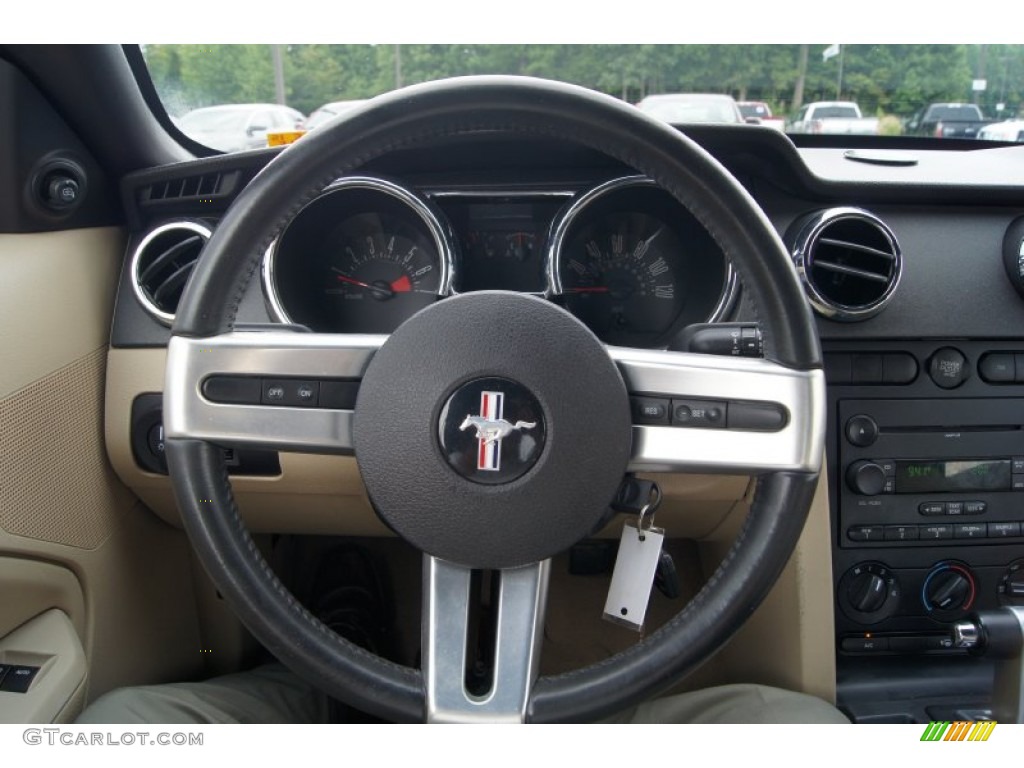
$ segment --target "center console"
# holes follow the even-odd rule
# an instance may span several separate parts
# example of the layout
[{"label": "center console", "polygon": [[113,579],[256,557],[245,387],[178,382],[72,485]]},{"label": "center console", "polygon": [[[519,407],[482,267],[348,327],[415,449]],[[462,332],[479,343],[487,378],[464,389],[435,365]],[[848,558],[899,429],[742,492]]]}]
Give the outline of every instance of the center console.
[{"label": "center console", "polygon": [[839,704],[859,721],[917,722],[938,719],[979,719],[991,697],[991,664],[953,647],[952,624],[972,611],[1024,603],[1024,345],[999,341],[946,341],[837,342],[824,345],[829,389],[829,456]]}]

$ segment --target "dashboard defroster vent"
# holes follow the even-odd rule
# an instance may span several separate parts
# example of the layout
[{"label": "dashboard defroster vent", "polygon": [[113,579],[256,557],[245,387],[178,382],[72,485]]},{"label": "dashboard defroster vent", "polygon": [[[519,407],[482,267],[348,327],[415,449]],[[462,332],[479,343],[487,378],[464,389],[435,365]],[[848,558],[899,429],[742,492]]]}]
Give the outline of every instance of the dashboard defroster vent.
[{"label": "dashboard defroster vent", "polygon": [[236,190],[240,175],[238,171],[214,172],[159,181],[140,188],[138,194],[139,205],[145,206],[163,203],[173,203],[200,200],[211,201],[216,198],[230,197]]},{"label": "dashboard defroster vent", "polygon": [[814,212],[796,220],[787,234],[787,244],[811,304],[818,313],[832,320],[849,321],[866,320],[881,311],[894,294],[901,276],[902,258],[899,244],[889,227],[873,214],[861,209],[846,207]]},{"label": "dashboard defroster vent", "polygon": [[146,311],[161,323],[170,326],[183,291],[202,250],[211,234],[211,230],[204,224],[192,221],[178,221],[159,226],[150,231],[140,242],[133,253],[131,265],[132,285],[137,298]]}]

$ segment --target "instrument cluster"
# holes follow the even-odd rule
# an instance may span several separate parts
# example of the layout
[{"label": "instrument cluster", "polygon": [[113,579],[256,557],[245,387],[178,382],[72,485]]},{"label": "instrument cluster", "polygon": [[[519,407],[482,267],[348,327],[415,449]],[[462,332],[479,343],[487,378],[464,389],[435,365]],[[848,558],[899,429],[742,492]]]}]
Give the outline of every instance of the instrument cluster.
[{"label": "instrument cluster", "polygon": [[730,264],[702,225],[668,193],[642,177],[619,177],[582,192],[522,191],[416,191],[384,178],[347,177],[333,184],[299,212],[265,254],[263,269],[264,290],[271,313],[277,321],[304,325],[317,332],[354,333],[390,333],[419,310],[452,294],[484,290],[507,290],[535,294],[565,306],[606,343],[651,348],[668,346],[685,325],[719,320],[727,314],[736,296],[736,279]]}]

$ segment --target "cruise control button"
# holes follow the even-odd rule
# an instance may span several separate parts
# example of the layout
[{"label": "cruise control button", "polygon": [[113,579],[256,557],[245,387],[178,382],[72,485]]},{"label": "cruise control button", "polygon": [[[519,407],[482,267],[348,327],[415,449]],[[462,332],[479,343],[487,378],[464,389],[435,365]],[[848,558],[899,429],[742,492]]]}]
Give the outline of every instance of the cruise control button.
[{"label": "cruise control button", "polygon": [[852,541],[862,542],[873,541],[882,541],[884,534],[883,526],[879,525],[864,525],[862,526],[855,526],[848,529],[847,534],[848,538]]},{"label": "cruise control button", "polygon": [[270,405],[300,407],[315,407],[318,403],[320,385],[318,381],[308,380],[276,379],[263,379],[262,384],[262,395],[261,402],[265,405]]},{"label": "cruise control button", "polygon": [[919,513],[923,515],[933,516],[938,515],[945,515],[946,511],[946,506],[945,502],[924,502],[919,505]]},{"label": "cruise control button", "polygon": [[675,426],[702,428],[724,428],[727,423],[728,405],[723,402],[700,401],[694,400],[672,400],[672,421]]},{"label": "cruise control button", "polygon": [[929,364],[929,374],[934,383],[938,386],[945,389],[952,389],[958,387],[968,378],[969,372],[964,355],[957,349],[950,347],[946,347],[938,350],[932,357]]},{"label": "cruise control button", "polygon": [[997,522],[988,524],[988,538],[996,538],[1019,537],[1021,534],[1021,523],[1017,522]]},{"label": "cruise control button", "polygon": [[961,539],[965,539],[986,538],[988,526],[984,523],[967,523],[965,524],[958,524],[954,525],[954,538]]},{"label": "cruise control button", "polygon": [[634,418],[639,424],[664,425],[669,424],[669,399],[634,397],[631,400]]},{"label": "cruise control button", "polygon": [[741,403],[731,402],[728,406],[727,424],[729,429],[735,429],[765,431],[777,431],[783,428],[788,420],[787,413],[782,406],[772,403]]},{"label": "cruise control button", "polygon": [[212,402],[231,404],[259,404],[261,400],[261,379],[254,377],[226,376],[218,375],[209,377],[202,382],[202,393],[204,397]]}]

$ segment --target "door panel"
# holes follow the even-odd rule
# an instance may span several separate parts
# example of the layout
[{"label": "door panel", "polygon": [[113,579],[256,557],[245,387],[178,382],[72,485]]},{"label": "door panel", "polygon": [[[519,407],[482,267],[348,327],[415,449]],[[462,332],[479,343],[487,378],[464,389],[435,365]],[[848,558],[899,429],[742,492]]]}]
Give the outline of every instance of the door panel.
[{"label": "door panel", "polygon": [[[17,614],[9,612],[0,628],[0,655],[8,639],[43,633],[56,649],[76,647],[62,635],[70,631],[84,649],[88,670],[89,699],[119,685],[183,678],[199,674],[204,667],[188,545],[182,532],[158,520],[120,483],[110,467],[103,444],[104,381],[111,314],[125,240],[120,229],[106,228],[43,233],[0,235],[0,563],[0,592],[16,594]],[[85,685],[65,686],[69,699],[36,710],[37,698],[11,699],[20,695],[0,691],[0,720],[73,719],[85,698]],[[40,575],[40,563],[58,567],[80,586],[77,600]],[[67,669],[72,660],[55,651],[52,668]],[[71,621],[44,619],[53,609]]]}]

